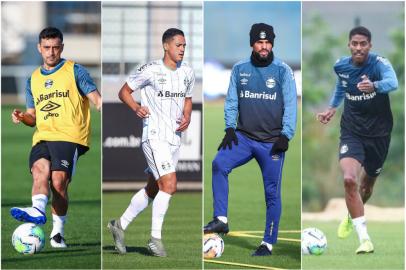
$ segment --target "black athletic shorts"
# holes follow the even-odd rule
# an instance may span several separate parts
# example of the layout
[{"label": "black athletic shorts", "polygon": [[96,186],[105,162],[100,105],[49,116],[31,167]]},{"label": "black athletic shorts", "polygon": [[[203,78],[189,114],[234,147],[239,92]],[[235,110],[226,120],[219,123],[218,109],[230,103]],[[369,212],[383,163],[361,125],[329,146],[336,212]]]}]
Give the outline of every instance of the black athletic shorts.
[{"label": "black athletic shorts", "polygon": [[41,141],[32,147],[29,159],[29,165],[30,173],[34,162],[42,158],[48,159],[51,163],[51,171],[66,171],[69,175],[70,180],[74,172],[76,163],[79,157],[85,153],[89,148],[82,145],[70,142],[60,141]]},{"label": "black athletic shorts", "polygon": [[388,151],[391,137],[389,136],[371,138],[359,136],[352,133],[345,129],[341,129],[340,143],[339,150],[339,158],[351,157],[359,161],[364,168],[367,174],[372,177],[376,177],[380,174],[383,165],[387,156]]}]

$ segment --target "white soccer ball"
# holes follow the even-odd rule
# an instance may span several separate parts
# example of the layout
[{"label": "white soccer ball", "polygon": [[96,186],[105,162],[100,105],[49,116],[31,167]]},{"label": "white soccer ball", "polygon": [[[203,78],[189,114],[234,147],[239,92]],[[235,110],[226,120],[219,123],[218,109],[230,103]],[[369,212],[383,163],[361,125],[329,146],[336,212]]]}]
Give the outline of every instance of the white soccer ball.
[{"label": "white soccer ball", "polygon": [[45,233],[41,227],[33,223],[26,223],[17,227],[12,236],[12,244],[16,251],[22,254],[32,254],[40,252],[43,248],[45,244]]},{"label": "white soccer ball", "polygon": [[209,234],[205,234],[204,237],[203,249],[204,257],[205,259],[216,258],[220,257],[222,254],[224,250],[224,243],[223,239],[217,234],[215,233],[211,233]]},{"label": "white soccer ball", "polygon": [[327,247],[327,241],[326,237],[322,231],[316,228],[308,228],[304,230],[303,230],[301,238],[301,246],[302,254],[309,255],[320,255],[324,253]]}]

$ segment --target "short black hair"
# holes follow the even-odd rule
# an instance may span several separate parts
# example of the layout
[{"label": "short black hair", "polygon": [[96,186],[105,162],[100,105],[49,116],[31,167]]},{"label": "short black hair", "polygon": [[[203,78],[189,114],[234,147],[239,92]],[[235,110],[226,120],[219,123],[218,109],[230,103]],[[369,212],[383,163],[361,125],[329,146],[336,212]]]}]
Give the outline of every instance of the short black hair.
[{"label": "short black hair", "polygon": [[355,35],[362,35],[368,38],[368,42],[371,42],[371,37],[372,39],[371,32],[365,27],[361,26],[357,26],[350,31],[349,36],[349,41]]},{"label": "short black hair", "polygon": [[182,30],[175,28],[168,28],[164,33],[162,37],[162,43],[164,43],[168,41],[168,40],[173,38],[174,36],[179,35],[183,36],[184,38],[184,34]]},{"label": "short black hair", "polygon": [[44,39],[55,38],[59,38],[63,43],[63,35],[61,31],[57,28],[53,27],[47,27],[40,32],[39,37],[39,43],[41,43],[41,40]]}]

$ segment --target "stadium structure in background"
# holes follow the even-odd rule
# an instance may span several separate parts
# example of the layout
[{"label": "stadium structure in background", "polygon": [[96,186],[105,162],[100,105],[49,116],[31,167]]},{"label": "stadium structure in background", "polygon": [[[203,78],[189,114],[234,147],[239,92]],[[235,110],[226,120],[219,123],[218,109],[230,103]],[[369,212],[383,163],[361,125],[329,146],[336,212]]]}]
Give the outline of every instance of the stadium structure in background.
[{"label": "stadium structure in background", "polygon": [[[141,147],[142,121],[118,99],[118,92],[130,73],[133,73],[138,65],[162,58],[163,52],[161,40],[163,32],[167,29],[173,27],[178,28],[184,31],[187,45],[185,55],[185,60],[195,71],[196,79],[193,97],[193,109],[191,123],[187,130],[182,136],[182,142],[179,162],[176,170],[179,181],[178,190],[201,190],[202,168],[202,64],[203,58],[202,35],[202,7],[200,2],[120,2],[102,2],[102,45],[102,60],[103,129],[103,190],[120,190],[139,189],[145,185],[145,175],[144,171],[147,165]],[[140,92],[135,90],[134,94],[135,100],[140,101]]]},{"label": "stadium structure in background", "polygon": [[[6,1],[1,3],[2,7],[1,12],[1,29],[2,33],[1,46],[1,84],[2,104],[25,104],[25,88],[28,75],[42,63],[42,58],[35,48],[38,41],[38,33],[44,28],[48,26],[53,26],[59,28],[64,34],[64,43],[69,45],[64,48],[63,58],[74,60],[86,67],[90,74],[95,80],[96,85],[100,86],[100,62],[101,48],[100,44],[101,22],[101,2],[71,2],[67,1],[55,2],[20,2]],[[31,16],[31,14],[36,14],[36,16]]]}]

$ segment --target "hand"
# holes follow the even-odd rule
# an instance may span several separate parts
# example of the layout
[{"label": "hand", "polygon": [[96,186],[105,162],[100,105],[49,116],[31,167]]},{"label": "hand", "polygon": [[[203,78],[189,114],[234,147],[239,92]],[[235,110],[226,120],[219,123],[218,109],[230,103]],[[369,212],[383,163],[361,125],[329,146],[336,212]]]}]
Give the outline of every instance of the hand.
[{"label": "hand", "polygon": [[139,106],[135,111],[137,116],[141,118],[145,118],[149,117],[150,114],[149,111],[148,107],[143,106]]},{"label": "hand", "polygon": [[21,110],[15,109],[14,109],[11,115],[12,119],[12,122],[16,124],[21,123],[19,122],[23,121],[24,117],[24,112],[19,111]]},{"label": "hand", "polygon": [[182,132],[187,129],[190,123],[191,119],[190,120],[190,115],[186,116],[184,115],[181,121],[180,122],[179,126],[176,131],[178,131]]},{"label": "hand", "polygon": [[318,121],[319,121],[323,124],[327,124],[335,114],[336,113],[336,109],[334,108],[330,108],[325,111],[317,114],[316,116]]},{"label": "hand", "polygon": [[270,152],[271,155],[277,154],[278,153],[285,152],[288,150],[289,144],[289,140],[286,136],[282,134],[274,143]]},{"label": "hand", "polygon": [[232,142],[234,142],[236,146],[237,144],[238,146],[238,139],[236,135],[235,130],[232,128],[227,128],[226,131],[226,133],[223,139],[218,148],[219,151],[222,147],[222,149],[225,150],[227,146],[228,146],[231,151],[232,148]]},{"label": "hand", "polygon": [[375,91],[373,83],[372,83],[366,75],[362,75],[364,76],[361,76],[362,81],[357,84],[357,88],[361,91],[365,93],[371,93]]}]

